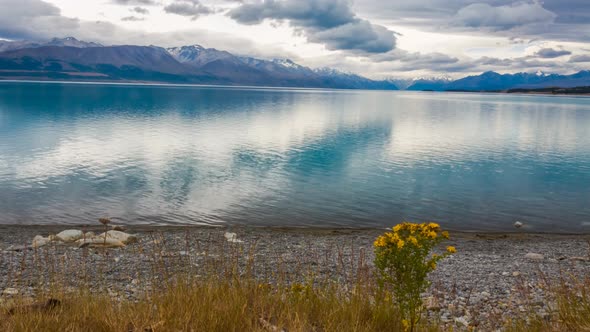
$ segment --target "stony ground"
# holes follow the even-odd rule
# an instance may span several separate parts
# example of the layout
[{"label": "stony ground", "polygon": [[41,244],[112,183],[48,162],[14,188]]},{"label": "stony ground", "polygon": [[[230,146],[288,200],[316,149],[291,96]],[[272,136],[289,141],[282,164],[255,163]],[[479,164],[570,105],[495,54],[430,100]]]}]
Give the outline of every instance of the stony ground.
[{"label": "stony ground", "polygon": [[[353,283],[356,277],[370,274],[373,257],[372,242],[383,230],[332,230],[241,228],[234,229],[194,227],[186,228],[130,228],[126,232],[137,234],[140,241],[118,249],[80,248],[74,245],[52,244],[36,249],[29,248],[34,235],[56,234],[66,227],[28,227],[0,226],[0,302],[14,295],[34,296],[47,285],[57,282],[67,287],[85,286],[97,291],[105,291],[115,298],[137,300],[147,291],[154,290],[163,282],[183,273],[189,273],[194,276],[231,273],[231,266],[238,266],[237,273],[246,274],[249,268],[263,282],[303,282],[311,276],[318,280],[332,280],[342,283]],[[476,234],[454,233],[447,245],[454,245],[458,252],[441,263],[431,277],[432,286],[425,298],[429,313],[433,318],[457,327],[476,326],[483,330],[494,330],[511,317],[532,313],[549,317],[554,302],[547,294],[547,284],[554,285],[559,282],[561,276],[583,278],[590,276],[590,237],[578,235],[508,234]],[[232,244],[224,236],[226,232],[236,232],[238,241]],[[85,228],[100,233],[101,226]]]}]

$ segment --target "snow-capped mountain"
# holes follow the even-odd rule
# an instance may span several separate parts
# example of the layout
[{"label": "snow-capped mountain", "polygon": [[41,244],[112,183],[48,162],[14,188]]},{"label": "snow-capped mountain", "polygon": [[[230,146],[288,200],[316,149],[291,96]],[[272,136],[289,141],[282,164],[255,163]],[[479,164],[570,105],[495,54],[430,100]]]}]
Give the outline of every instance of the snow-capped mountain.
[{"label": "snow-capped mountain", "polygon": [[373,80],[360,75],[331,68],[321,68],[313,69],[299,64],[289,59],[263,59],[233,54],[226,51],[203,47],[199,44],[164,49],[156,46],[104,46],[97,43],[81,41],[73,37],[65,37],[42,42],[34,41],[0,41],[0,78],[23,79],[34,79],[138,81],[215,84],[330,88],[398,90],[397,85],[413,90],[424,90],[499,91],[518,88],[573,87],[590,86],[590,71],[584,71],[571,75],[550,74],[541,72],[506,74],[488,72],[455,80],[447,76],[419,77],[412,80]]},{"label": "snow-capped mountain", "polygon": [[397,89],[392,83],[374,81],[355,74],[342,72],[331,68],[312,69],[298,64],[289,59],[274,59],[268,60],[234,55],[228,52],[210,48],[205,48],[200,45],[185,46],[168,48],[167,50],[177,61],[220,78],[230,81],[238,79],[244,84],[314,87],[355,88],[364,88],[371,89],[378,88]]},{"label": "snow-capped mountain", "polygon": [[29,48],[34,48],[46,46],[58,46],[62,47],[64,46],[81,48],[94,47],[102,47],[103,45],[97,43],[91,42],[80,41],[73,37],[66,37],[64,38],[54,38],[48,41],[0,41],[0,52]]}]

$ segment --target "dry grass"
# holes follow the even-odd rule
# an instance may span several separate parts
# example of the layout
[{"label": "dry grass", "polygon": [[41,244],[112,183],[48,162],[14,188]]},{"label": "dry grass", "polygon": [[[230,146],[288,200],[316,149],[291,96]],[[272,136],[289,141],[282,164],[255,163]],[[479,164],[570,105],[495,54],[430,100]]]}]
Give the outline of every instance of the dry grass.
[{"label": "dry grass", "polygon": [[[144,247],[141,243],[127,249],[152,258],[134,286],[144,290],[138,299],[109,291],[108,273],[114,251],[81,252],[82,261],[57,255],[54,248],[47,248],[9,259],[19,262],[8,274],[11,279],[8,284],[17,288],[34,287],[35,299],[16,297],[0,305],[0,331],[402,331],[402,326],[399,312],[390,296],[376,286],[372,267],[364,259],[364,253],[351,247],[355,264],[340,264],[337,268],[345,277],[318,277],[310,265],[302,262],[297,269],[291,271],[276,258],[276,266],[262,266],[255,258],[255,244],[251,247],[224,243],[218,247],[199,246],[196,251],[203,253],[197,262],[193,256],[176,255],[172,258],[166,258],[171,251],[160,234],[155,234],[147,241],[158,244]],[[550,294],[555,308],[549,317],[540,317],[531,311],[507,321],[498,316],[498,324],[508,331],[590,331],[590,279],[577,276],[565,276],[559,281],[545,281],[546,294]],[[437,331],[460,330],[457,325],[441,323],[435,312],[429,312],[429,320],[422,319],[418,331]],[[344,262],[343,248],[334,248],[331,253],[335,260]],[[103,255],[111,258],[92,263],[91,257]],[[321,254],[310,251],[310,256],[319,261]],[[183,251],[190,251],[187,233],[187,244]],[[182,272],[178,272],[178,266],[187,266]],[[272,271],[269,275],[260,271]],[[26,271],[38,271],[34,275]]]},{"label": "dry grass", "polygon": [[[21,299],[10,305],[11,310],[5,310],[0,325],[1,331],[283,331],[400,331],[399,316],[391,301],[376,301],[375,290],[360,286],[350,291],[344,290],[336,285],[318,286],[295,284],[290,287],[280,287],[257,283],[251,280],[230,279],[226,280],[213,279],[197,280],[185,277],[137,302],[125,301],[120,302],[104,294],[91,294],[85,291],[78,291],[65,295],[61,293],[48,293],[34,305]],[[59,303],[48,304],[48,299],[59,299]]]}]

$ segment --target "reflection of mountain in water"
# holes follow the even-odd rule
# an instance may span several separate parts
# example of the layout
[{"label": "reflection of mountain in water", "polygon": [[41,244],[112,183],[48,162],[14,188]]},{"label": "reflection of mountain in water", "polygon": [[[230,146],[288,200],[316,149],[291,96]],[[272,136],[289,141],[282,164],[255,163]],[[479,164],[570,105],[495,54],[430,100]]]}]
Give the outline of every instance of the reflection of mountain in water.
[{"label": "reflection of mountain in water", "polygon": [[590,217],[586,203],[590,198],[590,111],[584,99],[576,98],[464,94],[429,94],[344,91],[237,89],[175,87],[11,84],[0,84],[0,223],[51,222],[85,223],[106,214],[131,222],[200,223],[239,223],[280,226],[385,226],[402,219],[437,220],[450,227],[501,230],[512,225],[514,219],[523,220],[540,230],[559,219],[563,230],[579,230],[579,220]]}]

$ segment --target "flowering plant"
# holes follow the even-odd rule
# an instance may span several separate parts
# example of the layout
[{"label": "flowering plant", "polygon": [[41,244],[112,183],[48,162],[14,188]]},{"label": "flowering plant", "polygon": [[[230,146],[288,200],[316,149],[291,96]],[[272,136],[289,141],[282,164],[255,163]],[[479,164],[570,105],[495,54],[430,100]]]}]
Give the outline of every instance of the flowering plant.
[{"label": "flowering plant", "polygon": [[395,300],[399,306],[402,315],[404,327],[408,330],[413,331],[420,317],[422,306],[421,294],[429,287],[428,274],[436,268],[438,262],[449,255],[455,253],[456,249],[451,246],[447,247],[445,252],[441,254],[430,254],[432,250],[444,240],[449,238],[448,232],[442,231],[439,225],[435,223],[424,223],[420,224],[405,222],[393,227],[391,232],[387,232],[376,239],[374,243],[375,255],[375,265],[378,271],[378,280],[382,287],[389,285],[392,289]]}]

